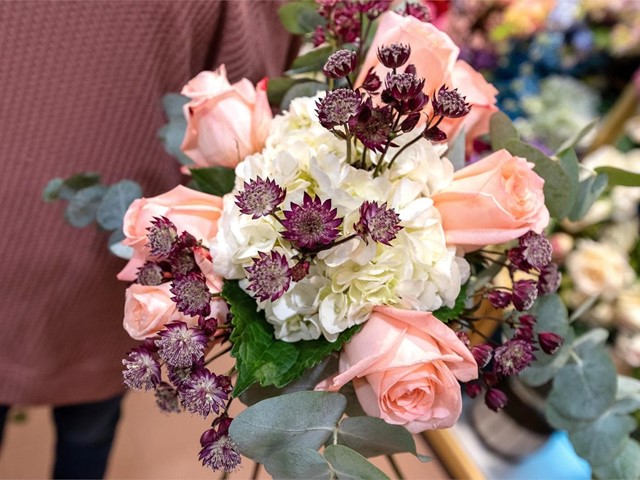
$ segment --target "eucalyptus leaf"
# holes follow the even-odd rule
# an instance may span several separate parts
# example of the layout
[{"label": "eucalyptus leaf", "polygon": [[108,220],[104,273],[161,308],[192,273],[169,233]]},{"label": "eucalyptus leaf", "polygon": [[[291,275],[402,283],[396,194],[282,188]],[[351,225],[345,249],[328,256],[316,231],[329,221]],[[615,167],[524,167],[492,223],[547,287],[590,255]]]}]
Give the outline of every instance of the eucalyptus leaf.
[{"label": "eucalyptus leaf", "polygon": [[184,105],[188,103],[191,99],[176,93],[169,93],[164,96],[162,100],[163,107],[168,120],[168,123],[161,127],[158,132],[158,136],[162,141],[166,151],[183,165],[192,165],[194,162],[182,152],[181,147],[186,132],[187,122],[183,109]]},{"label": "eucalyptus leaf", "polygon": [[594,468],[594,472],[595,476],[601,479],[635,479],[640,478],[640,444],[634,440],[628,439],[624,442],[622,450],[618,456],[609,464]]},{"label": "eucalyptus leaf", "polygon": [[466,163],[466,132],[463,127],[458,134],[457,134],[452,143],[449,144],[446,154],[447,157],[453,166],[456,171],[464,167]]},{"label": "eucalyptus leaf", "polygon": [[564,141],[561,145],[557,150],[557,155],[560,157],[568,151],[573,149],[577,147],[581,140],[587,136],[594,128],[598,123],[598,119],[594,119],[577,132],[574,136]]},{"label": "eucalyptus leaf", "polygon": [[331,436],[346,407],[346,400],[341,394],[326,392],[311,392],[305,391],[285,395],[264,400],[244,410],[231,422],[230,435],[239,446],[241,453],[255,461],[265,463],[270,456],[282,449],[304,447],[316,450]]},{"label": "eucalyptus leaf", "polygon": [[45,187],[42,193],[42,197],[45,202],[51,202],[59,199],[59,194],[62,187],[64,183],[64,179],[58,177],[50,180]]},{"label": "eucalyptus leaf", "polygon": [[580,166],[578,158],[574,150],[570,149],[558,154],[558,160],[569,179],[570,183],[570,187],[569,189],[570,195],[567,201],[567,205],[566,212],[569,212],[576,201],[578,197],[579,187],[579,182]]},{"label": "eucalyptus leaf", "polygon": [[528,313],[536,317],[537,321],[536,326],[536,330],[540,332],[545,331],[550,331],[559,335],[564,338],[568,336],[571,329],[568,320],[568,313],[567,308],[560,296],[556,294],[550,294],[538,298]]},{"label": "eucalyptus leaf", "polygon": [[505,148],[508,141],[513,140],[518,140],[519,136],[518,131],[508,116],[502,112],[496,112],[491,116],[489,129],[490,133],[491,148],[495,151]]},{"label": "eucalyptus leaf", "polygon": [[285,73],[288,75],[293,75],[302,73],[320,71],[333,51],[332,46],[326,46],[317,48],[308,52],[307,53],[296,58],[292,64],[290,69]]},{"label": "eucalyptus leaf", "polygon": [[608,184],[608,176],[602,172],[597,175],[588,177],[580,182],[578,193],[577,200],[568,214],[568,218],[572,221],[578,221],[584,217],[590,209],[593,204],[600,196],[606,188]]},{"label": "eucalyptus leaf", "polygon": [[288,479],[329,480],[331,477],[331,470],[329,464],[322,455],[315,450],[307,447],[294,447],[275,452],[266,461],[264,465],[267,472],[275,479]]},{"label": "eucalyptus leaf", "polygon": [[564,366],[556,375],[553,382],[553,386],[547,401],[556,409],[559,414],[578,420],[594,420],[604,413],[610,406],[615,399],[617,382],[615,366],[609,356],[602,347],[590,344],[582,344],[574,350],[578,358]]},{"label": "eucalyptus leaf", "polygon": [[389,424],[378,418],[367,416],[345,418],[340,423],[338,429],[338,443],[351,449],[366,457],[372,457],[380,455],[388,455],[406,452],[412,453],[422,461],[428,461],[429,457],[418,455],[413,437],[403,426]]},{"label": "eucalyptus leaf", "polygon": [[335,473],[338,480],[389,480],[389,477],[362,456],[350,448],[340,445],[331,445],[324,449],[324,458],[331,464],[332,468]]},{"label": "eucalyptus leaf", "polygon": [[283,5],[278,9],[278,13],[281,23],[288,32],[298,35],[301,35],[313,32],[316,27],[320,25],[324,25],[326,21],[317,11],[317,6],[314,2],[306,1],[292,1]]},{"label": "eucalyptus leaf", "polygon": [[232,168],[218,167],[208,167],[204,168],[194,168],[190,169],[195,188],[200,191],[211,195],[222,196],[232,191],[235,183],[235,172]]},{"label": "eucalyptus leaf", "polygon": [[534,171],[545,180],[544,189],[545,204],[553,217],[560,219],[564,217],[572,206],[571,199],[576,197],[575,187],[570,176],[564,169],[559,161],[554,161],[538,149],[532,146],[517,140],[508,140],[505,144],[508,151],[513,155],[523,157],[534,164]]},{"label": "eucalyptus leaf", "polygon": [[267,85],[267,92],[268,100],[270,105],[281,105],[283,98],[287,91],[295,85],[304,81],[301,79],[282,76],[280,77],[270,78]]},{"label": "eucalyptus leaf", "polygon": [[361,406],[356,394],[355,389],[353,382],[347,382],[339,391],[347,400],[347,405],[345,410],[345,414],[352,417],[366,416],[366,413]]},{"label": "eucalyptus leaf", "polygon": [[592,347],[603,347],[610,333],[606,329],[600,328],[595,328],[585,333],[576,339],[573,345],[573,348],[582,348],[583,346]]},{"label": "eucalyptus leaf", "polygon": [[569,436],[577,454],[582,457],[588,460],[592,466],[601,466],[610,463],[621,452],[624,447],[625,441],[636,426],[636,421],[628,415],[621,415],[608,412],[584,428],[569,432]]},{"label": "eucalyptus leaf", "polygon": [[613,186],[640,187],[640,173],[637,173],[609,166],[596,167],[595,170],[598,174],[607,174],[609,185]]},{"label": "eucalyptus leaf", "polygon": [[133,256],[133,248],[127,245],[121,244],[125,237],[123,231],[119,229],[113,231],[109,238],[108,243],[108,247],[110,252],[114,255],[118,257],[123,259],[128,260]]},{"label": "eucalyptus leaf", "polygon": [[587,420],[577,420],[567,416],[557,411],[554,406],[547,401],[545,404],[545,417],[548,423],[557,430],[561,430],[572,431],[587,427],[591,422]]},{"label": "eucalyptus leaf", "polygon": [[130,180],[123,180],[110,186],[102,198],[96,214],[96,220],[101,227],[107,230],[116,230],[122,227],[124,216],[128,208],[134,200],[142,197],[142,190],[139,184]]},{"label": "eucalyptus leaf", "polygon": [[536,359],[532,364],[519,374],[519,378],[526,384],[532,387],[536,387],[541,386],[552,380],[559,370],[565,366],[569,359],[573,349],[572,344],[574,336],[573,330],[570,330],[568,334],[564,337],[564,343],[561,348],[552,355],[547,354],[539,349],[535,354]]},{"label": "eucalyptus leaf", "polygon": [[70,200],[65,210],[65,219],[73,226],[77,228],[83,228],[95,221],[97,211],[101,201],[107,190],[107,187],[102,185],[95,185],[82,189],[76,192]]},{"label": "eucalyptus leaf", "polygon": [[326,84],[313,81],[305,81],[307,82],[298,83],[293,86],[287,91],[282,100],[281,107],[283,109],[289,108],[291,101],[296,98],[301,97],[313,97],[319,91],[326,89]]},{"label": "eucalyptus leaf", "polygon": [[628,414],[640,410],[640,381],[634,378],[618,375],[617,380],[617,386],[616,401],[611,410],[615,413]]},{"label": "eucalyptus leaf", "polygon": [[97,185],[100,183],[101,175],[96,172],[82,172],[65,179],[58,192],[58,198],[61,199],[70,201],[77,192],[83,189]]}]

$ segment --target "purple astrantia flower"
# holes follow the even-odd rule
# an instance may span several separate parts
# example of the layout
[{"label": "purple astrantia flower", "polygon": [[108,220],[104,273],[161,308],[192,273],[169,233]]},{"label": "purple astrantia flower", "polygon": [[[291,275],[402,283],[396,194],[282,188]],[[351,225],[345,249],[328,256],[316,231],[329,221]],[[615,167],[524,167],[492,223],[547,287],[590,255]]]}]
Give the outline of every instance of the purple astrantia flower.
[{"label": "purple astrantia flower", "polygon": [[246,267],[248,284],[247,289],[253,293],[253,296],[262,301],[270,300],[275,301],[286,292],[289,287],[292,273],[287,258],[278,252],[273,251],[268,255],[259,251],[259,259],[253,259],[253,265]]},{"label": "purple astrantia flower", "polygon": [[169,413],[174,412],[178,414],[181,410],[179,402],[177,390],[169,384],[165,382],[161,382],[156,386],[155,391],[156,405],[163,411]]},{"label": "purple astrantia flower", "polygon": [[160,380],[160,365],[153,355],[145,347],[137,347],[130,351],[126,359],[121,360],[126,369],[123,372],[124,382],[127,387],[131,389],[142,389],[147,390],[153,388]]},{"label": "purple astrantia flower", "polygon": [[465,101],[465,97],[460,94],[457,89],[451,90],[444,86],[442,86],[432,100],[433,107],[435,116],[441,116],[449,118],[459,118],[468,114],[471,108],[469,104]]},{"label": "purple astrantia flower", "polygon": [[354,71],[358,64],[356,52],[349,50],[343,49],[337,51],[330,55],[323,67],[322,70],[326,77],[336,79],[345,77]]},{"label": "purple astrantia flower", "polygon": [[356,0],[356,7],[359,12],[366,14],[369,20],[373,20],[379,16],[389,8],[393,0]]},{"label": "purple astrantia flower", "polygon": [[338,209],[333,209],[330,200],[322,202],[318,196],[313,198],[305,192],[303,198],[303,203],[299,205],[292,202],[290,209],[283,212],[285,217],[281,222],[285,229],[282,234],[283,238],[287,239],[297,247],[303,249],[313,249],[325,245],[331,244],[341,234],[338,228],[342,223],[342,219],[336,217]]},{"label": "purple astrantia flower", "polygon": [[152,286],[161,285],[163,278],[163,270],[157,263],[148,261],[141,267],[138,270],[136,282],[139,284],[147,286]]},{"label": "purple astrantia flower", "polygon": [[208,316],[211,311],[211,304],[212,295],[206,283],[206,280],[203,274],[199,272],[190,272],[189,274],[176,276],[172,282],[172,286],[170,290],[173,295],[172,299],[177,305],[178,310],[186,315],[195,316]]},{"label": "purple astrantia flower", "polygon": [[412,99],[421,94],[425,83],[425,79],[417,77],[414,73],[404,73],[388,74],[386,78],[386,88],[394,99],[398,101],[404,101]]},{"label": "purple astrantia flower", "polygon": [[403,16],[412,16],[425,23],[431,22],[432,17],[431,12],[428,7],[419,2],[411,2],[407,1],[404,5],[404,9],[401,9],[397,12]]},{"label": "purple astrantia flower", "polygon": [[152,256],[157,257],[163,257],[167,256],[171,253],[178,236],[177,230],[174,224],[170,220],[165,217],[154,217],[148,230],[147,237],[148,241],[147,245]]},{"label": "purple astrantia flower", "polygon": [[309,261],[299,261],[291,270],[291,277],[293,281],[298,282],[305,278],[309,271],[310,265]]},{"label": "purple astrantia flower", "polygon": [[179,394],[185,408],[190,412],[206,417],[213,412],[217,414],[220,410],[225,408],[225,402],[228,400],[231,389],[229,379],[223,375],[217,376],[205,368],[201,368],[191,373],[190,377],[184,382],[179,389]]},{"label": "purple astrantia flower", "polygon": [[546,331],[538,333],[538,342],[542,350],[546,353],[550,355],[554,355],[563,344],[564,340],[562,336],[552,332]]},{"label": "purple astrantia flower", "polygon": [[388,142],[391,132],[393,118],[392,111],[389,107],[377,108],[373,108],[368,100],[360,114],[349,123],[351,131],[366,147],[374,151],[382,152]]},{"label": "purple astrantia flower", "polygon": [[529,342],[533,342],[534,331],[534,327],[537,323],[537,319],[532,315],[521,315],[518,320],[519,324],[516,329],[514,337],[516,339],[521,339]]},{"label": "purple astrantia flower", "polygon": [[532,231],[529,231],[519,239],[519,243],[522,250],[522,255],[525,261],[535,269],[540,270],[546,266],[551,262],[553,250],[550,242],[544,235],[538,234]]},{"label": "purple astrantia flower", "polygon": [[411,48],[409,44],[394,43],[390,45],[379,47],[377,51],[377,56],[379,60],[385,67],[394,69],[403,66],[408,60],[411,53]]},{"label": "purple astrantia flower", "polygon": [[487,293],[487,298],[491,305],[495,308],[499,309],[503,309],[510,305],[512,295],[508,292],[503,290],[495,289]]},{"label": "purple astrantia flower", "polygon": [[516,375],[528,367],[535,358],[533,354],[533,347],[530,342],[520,339],[511,339],[506,342],[495,350],[494,355],[495,368],[498,373],[505,376]]},{"label": "purple astrantia flower", "polygon": [[339,125],[344,125],[358,115],[362,107],[362,99],[360,94],[352,89],[340,88],[327,93],[325,97],[317,101],[316,106],[316,110],[319,121],[324,128],[331,129]]},{"label": "purple astrantia flower", "polygon": [[561,282],[561,274],[558,270],[558,265],[554,263],[550,263],[540,270],[540,275],[538,281],[537,287],[539,295],[546,295],[554,293],[558,290]]},{"label": "purple astrantia flower", "polygon": [[502,391],[496,388],[489,388],[485,395],[485,404],[493,411],[497,412],[504,408],[508,401],[506,394]]},{"label": "purple astrantia flower", "polygon": [[483,368],[487,366],[491,360],[493,353],[493,347],[488,344],[481,344],[483,345],[478,345],[471,348],[471,352],[479,368]]},{"label": "purple astrantia flower", "polygon": [[236,196],[236,204],[240,209],[241,213],[252,216],[255,219],[272,214],[276,211],[277,207],[285,200],[286,190],[277,185],[274,180],[267,178],[264,180],[259,177],[249,182],[245,182],[243,190]]},{"label": "purple astrantia flower", "polygon": [[378,75],[374,70],[375,67],[371,67],[367,73],[367,74],[361,88],[372,94],[377,92],[377,90],[381,87],[382,83]]},{"label": "purple astrantia flower", "polygon": [[184,248],[174,252],[168,260],[170,265],[172,274],[175,276],[184,276],[199,269],[198,268],[192,249],[188,248]]},{"label": "purple astrantia flower", "polygon": [[199,454],[199,458],[202,462],[203,466],[207,466],[216,471],[223,470],[228,473],[236,470],[240,463],[241,459],[238,446],[228,434],[228,425],[222,424],[226,419],[230,423],[230,419],[226,418],[221,422],[219,429],[212,428],[204,432],[200,440],[202,449]]},{"label": "purple astrantia flower", "polygon": [[403,228],[399,225],[400,220],[399,216],[392,208],[388,208],[386,203],[381,205],[376,202],[365,201],[361,206],[359,210],[360,216],[360,220],[354,224],[354,228],[357,234],[366,241],[370,237],[373,241],[387,245],[390,245],[390,241],[396,238],[396,233]]},{"label": "purple astrantia flower", "polygon": [[531,309],[538,295],[537,284],[536,280],[519,280],[513,283],[513,287],[512,302],[517,311],[525,311]]},{"label": "purple astrantia flower", "polygon": [[188,367],[203,357],[209,339],[203,330],[196,328],[189,328],[185,322],[178,321],[167,324],[165,328],[159,332],[159,339],[155,341],[158,348],[158,355],[170,365],[174,367]]},{"label": "purple astrantia flower", "polygon": [[204,367],[204,358],[201,359],[186,367],[175,367],[168,364],[168,376],[169,380],[174,386],[179,387],[186,381],[188,380],[192,372],[199,369]]}]

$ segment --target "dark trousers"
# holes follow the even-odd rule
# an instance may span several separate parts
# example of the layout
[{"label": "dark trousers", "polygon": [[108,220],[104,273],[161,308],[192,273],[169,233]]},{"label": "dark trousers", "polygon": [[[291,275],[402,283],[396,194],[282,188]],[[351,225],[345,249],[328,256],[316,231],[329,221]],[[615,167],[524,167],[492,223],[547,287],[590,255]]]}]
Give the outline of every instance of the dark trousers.
[{"label": "dark trousers", "polygon": [[[118,396],[101,402],[73,405],[53,408],[53,416],[56,427],[57,436],[53,479],[103,479],[106,468],[120,413],[120,406],[123,395]],[[2,439],[2,434],[9,407],[0,405],[0,443]]]}]

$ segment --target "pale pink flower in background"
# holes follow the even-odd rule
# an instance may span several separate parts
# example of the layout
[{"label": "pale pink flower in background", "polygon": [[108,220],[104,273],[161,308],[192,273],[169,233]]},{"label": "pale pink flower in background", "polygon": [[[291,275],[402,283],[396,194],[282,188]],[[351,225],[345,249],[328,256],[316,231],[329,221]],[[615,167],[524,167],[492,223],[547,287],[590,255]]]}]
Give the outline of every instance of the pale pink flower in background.
[{"label": "pale pink flower in background", "polygon": [[545,181],[533,171],[533,164],[502,149],[480,160],[457,171],[451,185],[433,196],[434,204],[441,214],[443,226],[448,243],[461,247],[467,251],[472,251],[487,245],[503,243],[517,238],[530,230],[539,233],[548,225],[550,216],[544,202],[543,186]]},{"label": "pale pink flower in background", "polygon": [[272,116],[266,93],[267,79],[262,80],[255,87],[247,78],[232,84],[228,82],[225,66],[221,65],[217,70],[201,72],[182,88],[182,94],[192,100],[183,107],[188,122],[184,140],[181,146],[182,151],[195,162],[195,167],[206,167],[217,166],[233,168],[248,155],[260,151],[264,146]]},{"label": "pale pink flower in background", "polygon": [[164,216],[173,222],[179,234],[183,231],[187,231],[198,240],[202,240],[206,243],[216,235],[218,228],[218,223],[222,210],[222,198],[193,190],[183,186],[178,186],[168,192],[155,197],[137,199],[131,204],[126,213],[123,220],[124,244],[133,248],[134,252],[130,261],[118,275],[118,279],[126,281],[132,281],[136,279],[137,269],[142,266],[149,256],[146,247],[148,230],[154,217]]},{"label": "pale pink flower in background", "polygon": [[334,377],[324,381],[315,388],[319,390],[337,391],[349,381],[353,382],[359,402],[368,415],[381,418],[388,423],[401,425],[413,433],[431,429],[448,428],[455,424],[461,412],[462,405],[459,381],[469,381],[478,377],[478,367],[468,348],[462,343],[451,329],[428,312],[401,310],[386,306],[376,306],[363,328],[343,348],[340,357],[339,373]]}]

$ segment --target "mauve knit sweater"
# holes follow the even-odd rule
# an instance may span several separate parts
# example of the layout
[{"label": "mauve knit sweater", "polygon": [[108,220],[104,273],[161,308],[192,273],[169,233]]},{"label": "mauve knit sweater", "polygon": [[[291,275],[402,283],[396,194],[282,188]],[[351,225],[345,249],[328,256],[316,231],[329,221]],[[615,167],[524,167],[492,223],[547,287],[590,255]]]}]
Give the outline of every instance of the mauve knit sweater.
[{"label": "mauve knit sweater", "polygon": [[284,70],[293,50],[293,39],[280,27],[277,15],[278,2],[257,0],[221,2],[118,0],[65,1],[0,1],[0,219],[2,254],[0,274],[0,404],[70,404],[105,399],[122,391],[121,360],[134,343],[121,328],[125,285],[114,278],[125,262],[106,253],[107,235],[92,228],[77,231],[63,221],[63,203],[44,204],[41,191],[51,177],[66,177],[81,171],[100,171],[108,184],[126,177],[141,182],[145,196],[154,196],[175,187],[181,180],[177,163],[165,153],[156,133],[165,121],[160,99],[168,92],[176,92],[198,72],[225,63],[232,82],[244,76],[255,82],[266,75],[274,76]]}]

